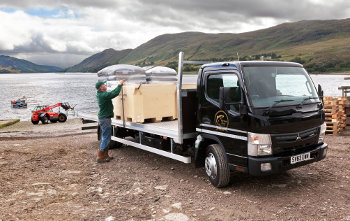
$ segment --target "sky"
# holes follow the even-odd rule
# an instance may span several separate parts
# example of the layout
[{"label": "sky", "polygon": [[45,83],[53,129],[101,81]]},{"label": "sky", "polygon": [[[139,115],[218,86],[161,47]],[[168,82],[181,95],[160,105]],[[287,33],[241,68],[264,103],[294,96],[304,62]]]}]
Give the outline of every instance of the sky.
[{"label": "sky", "polygon": [[65,68],[76,64],[88,57],[109,48],[120,50],[131,48],[135,48],[159,35],[173,33],[179,33],[189,31],[209,33],[242,33],[270,27],[283,23],[305,20],[315,20],[344,19],[350,17],[350,0],[344,0],[211,0],[0,0],[0,55],[6,55],[28,60],[35,63],[45,65],[51,65]]}]

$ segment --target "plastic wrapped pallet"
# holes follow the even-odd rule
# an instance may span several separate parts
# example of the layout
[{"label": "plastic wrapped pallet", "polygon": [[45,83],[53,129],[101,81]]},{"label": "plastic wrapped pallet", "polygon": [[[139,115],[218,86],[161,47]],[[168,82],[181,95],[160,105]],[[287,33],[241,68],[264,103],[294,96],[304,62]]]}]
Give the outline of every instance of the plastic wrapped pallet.
[{"label": "plastic wrapped pallet", "polygon": [[157,67],[147,67],[143,68],[146,69],[146,73],[147,81],[152,82],[176,82],[177,80],[177,74],[175,70],[171,68],[167,67],[159,66],[155,66]]},{"label": "plastic wrapped pallet", "polygon": [[97,73],[99,82],[100,81],[118,81],[124,79],[131,83],[139,83],[146,82],[146,75],[145,70],[140,67],[132,65],[122,64],[117,64],[119,65],[114,65],[106,67],[101,70]]}]

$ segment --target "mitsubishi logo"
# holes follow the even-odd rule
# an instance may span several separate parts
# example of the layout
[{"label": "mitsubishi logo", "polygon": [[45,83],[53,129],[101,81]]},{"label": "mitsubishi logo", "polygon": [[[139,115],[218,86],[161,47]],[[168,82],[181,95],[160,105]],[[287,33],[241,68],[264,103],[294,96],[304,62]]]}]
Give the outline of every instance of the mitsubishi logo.
[{"label": "mitsubishi logo", "polygon": [[296,140],[297,141],[301,141],[302,139],[299,135],[298,133]]}]

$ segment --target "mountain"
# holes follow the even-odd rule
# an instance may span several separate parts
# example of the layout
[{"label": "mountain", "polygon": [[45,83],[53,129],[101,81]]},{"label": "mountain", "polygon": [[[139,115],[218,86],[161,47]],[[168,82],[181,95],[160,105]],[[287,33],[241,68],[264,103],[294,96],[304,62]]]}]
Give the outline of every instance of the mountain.
[{"label": "mountain", "polygon": [[8,56],[0,55],[0,73],[34,73],[55,72],[60,72],[64,70],[60,68],[53,66],[38,65],[28,61],[22,59],[18,59],[13,57]]},{"label": "mountain", "polygon": [[174,64],[180,51],[184,51],[185,59],[198,60],[211,60],[215,61],[226,60],[238,60],[237,53],[239,53],[240,60],[249,60],[260,59],[260,56],[270,57],[274,60],[295,61],[303,64],[310,71],[337,71],[350,70],[350,19],[345,19],[341,20],[325,20],[303,21],[292,23],[286,23],[269,28],[256,31],[238,34],[223,33],[219,34],[209,34],[194,32],[188,32],[176,34],[167,34],[159,36],[141,45],[130,52],[127,56],[120,60],[121,63],[130,63],[142,65],[159,64],[177,67]]},{"label": "mountain", "polygon": [[87,58],[80,63],[65,70],[67,72],[96,72],[101,69],[107,66],[119,63],[120,59],[128,55],[132,50],[133,49],[128,49],[120,51],[117,51],[113,49],[107,49],[103,51]]}]

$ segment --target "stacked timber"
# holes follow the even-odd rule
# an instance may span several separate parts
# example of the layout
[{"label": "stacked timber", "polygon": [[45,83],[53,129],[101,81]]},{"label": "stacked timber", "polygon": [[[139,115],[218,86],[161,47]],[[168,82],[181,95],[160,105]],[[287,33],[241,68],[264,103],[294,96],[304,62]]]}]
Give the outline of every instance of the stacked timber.
[{"label": "stacked timber", "polygon": [[350,97],[346,97],[348,98],[344,98],[342,102],[344,103],[344,109],[346,117],[346,125],[349,126],[350,124],[350,101],[349,99]]},{"label": "stacked timber", "polygon": [[344,106],[346,98],[340,97],[324,97],[324,102],[325,118],[327,127],[326,132],[327,134],[331,134],[335,135],[340,132],[344,130],[346,126],[346,118]]}]

